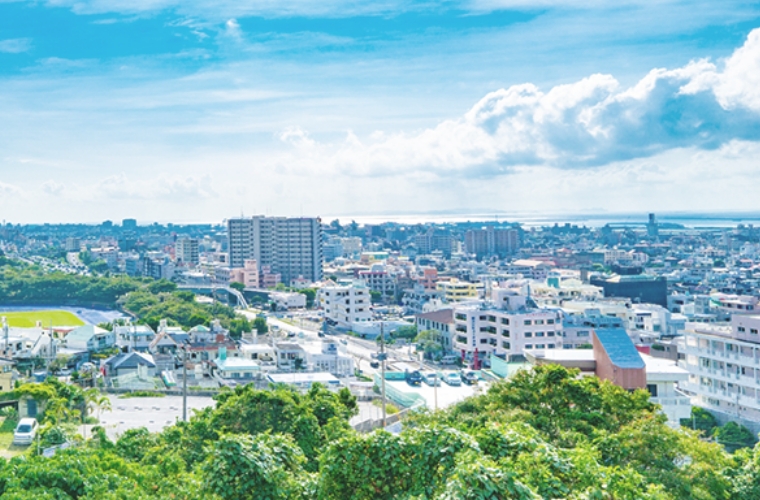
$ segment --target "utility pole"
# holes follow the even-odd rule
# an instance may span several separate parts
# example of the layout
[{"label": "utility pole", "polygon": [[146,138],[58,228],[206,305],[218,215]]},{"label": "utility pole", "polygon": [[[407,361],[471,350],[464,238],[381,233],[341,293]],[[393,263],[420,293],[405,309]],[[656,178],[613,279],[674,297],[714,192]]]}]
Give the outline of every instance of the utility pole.
[{"label": "utility pole", "polygon": [[380,333],[380,354],[378,357],[381,363],[381,380],[382,402],[382,420],[383,428],[387,427],[386,426],[386,382],[385,378],[386,362],[384,335],[384,324],[381,318]]},{"label": "utility pole", "polygon": [[183,421],[187,423],[187,345],[185,342],[183,345]]}]

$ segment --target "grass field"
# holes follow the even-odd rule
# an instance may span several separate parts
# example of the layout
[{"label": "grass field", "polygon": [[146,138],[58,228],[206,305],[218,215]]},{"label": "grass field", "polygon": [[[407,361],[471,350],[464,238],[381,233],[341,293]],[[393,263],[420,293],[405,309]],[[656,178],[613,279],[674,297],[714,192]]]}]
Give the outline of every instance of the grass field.
[{"label": "grass field", "polygon": [[83,321],[73,313],[61,310],[40,310],[38,311],[24,311],[0,312],[0,317],[4,316],[7,318],[9,326],[25,328],[34,327],[37,321],[41,321],[43,327],[47,328],[51,326],[79,326],[84,325]]},{"label": "grass field", "polygon": [[12,445],[13,435],[16,425],[16,421],[8,420],[0,416],[0,457],[7,458],[12,458],[12,457],[20,454],[28,448]]}]

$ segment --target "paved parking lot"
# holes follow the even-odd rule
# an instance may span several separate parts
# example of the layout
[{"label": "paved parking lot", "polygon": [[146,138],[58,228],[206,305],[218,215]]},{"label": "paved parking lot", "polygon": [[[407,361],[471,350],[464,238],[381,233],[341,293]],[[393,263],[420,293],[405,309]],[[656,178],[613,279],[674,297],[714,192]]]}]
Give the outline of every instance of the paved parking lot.
[{"label": "paved parking lot", "polygon": [[[102,413],[100,417],[101,425],[105,427],[108,436],[113,439],[129,429],[145,427],[152,432],[158,432],[182,419],[182,396],[176,396],[137,398],[128,398],[122,399],[115,395],[109,395],[113,411]],[[187,400],[188,406],[188,418],[192,415],[193,409],[201,409],[216,404],[211,397],[197,396],[188,396]]]}]

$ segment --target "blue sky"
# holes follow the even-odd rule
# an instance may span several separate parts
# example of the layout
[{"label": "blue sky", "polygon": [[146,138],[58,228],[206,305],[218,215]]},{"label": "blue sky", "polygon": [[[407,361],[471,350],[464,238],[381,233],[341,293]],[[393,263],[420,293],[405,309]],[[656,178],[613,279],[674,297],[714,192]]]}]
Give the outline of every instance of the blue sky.
[{"label": "blue sky", "polygon": [[95,221],[136,217],[141,221],[217,221],[241,213],[336,215],[437,212],[536,213],[720,210],[756,210],[754,180],[760,169],[760,32],[760,8],[754,2],[674,1],[551,1],[490,0],[433,2],[276,1],[80,0],[0,1],[0,219],[15,222]]}]

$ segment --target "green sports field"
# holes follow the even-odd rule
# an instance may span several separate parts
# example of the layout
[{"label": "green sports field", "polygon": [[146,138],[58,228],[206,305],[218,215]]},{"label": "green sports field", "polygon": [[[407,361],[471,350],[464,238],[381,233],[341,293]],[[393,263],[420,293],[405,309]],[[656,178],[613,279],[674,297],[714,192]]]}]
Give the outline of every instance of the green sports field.
[{"label": "green sports field", "polygon": [[9,326],[16,327],[26,328],[35,326],[37,321],[41,321],[43,327],[58,326],[80,326],[85,324],[78,316],[70,312],[61,310],[39,310],[37,311],[24,311],[0,312],[0,317],[4,316],[7,318]]}]

